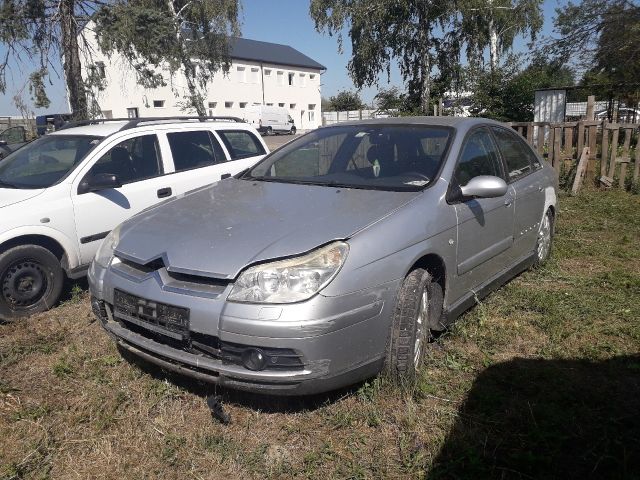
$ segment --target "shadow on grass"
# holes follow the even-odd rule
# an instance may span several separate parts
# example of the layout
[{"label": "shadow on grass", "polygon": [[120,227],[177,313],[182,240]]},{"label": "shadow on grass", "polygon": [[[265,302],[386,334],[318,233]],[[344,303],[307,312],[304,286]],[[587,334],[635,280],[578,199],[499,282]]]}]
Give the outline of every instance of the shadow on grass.
[{"label": "shadow on grass", "polygon": [[640,355],[617,357],[603,362],[530,360],[518,359],[490,367],[478,377],[459,411],[458,419],[448,436],[428,476],[430,480],[444,478],[581,478],[613,479],[640,478]]},{"label": "shadow on grass", "polygon": [[229,389],[209,383],[197,380],[168,371],[134,355],[125,349],[117,347],[123,358],[146,373],[159,380],[167,380],[179,387],[195,395],[202,397],[204,402],[206,397],[213,394],[220,395],[224,403],[260,411],[264,413],[296,413],[306,411],[312,411],[334,403],[347,396],[355,394],[365,381],[353,385],[348,387],[321,394],[302,396],[281,396],[260,394]]}]

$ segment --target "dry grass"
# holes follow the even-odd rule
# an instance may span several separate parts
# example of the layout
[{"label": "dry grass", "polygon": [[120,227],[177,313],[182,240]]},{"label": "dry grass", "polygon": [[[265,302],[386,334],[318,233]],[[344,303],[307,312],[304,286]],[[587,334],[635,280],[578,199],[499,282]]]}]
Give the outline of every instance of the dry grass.
[{"label": "dry grass", "polygon": [[0,478],[197,478],[463,478],[638,478],[640,474],[640,357],[640,197],[621,192],[587,193],[579,198],[562,198],[555,255],[547,267],[523,274],[469,312],[431,348],[425,370],[412,390],[398,390],[379,379],[330,396],[288,400],[225,392],[225,403],[233,419],[228,427],[212,421],[203,399],[213,388],[168,377],[152,369],[144,369],[124,359],[91,316],[86,291],[81,291],[55,310],[20,323],[0,326]]}]

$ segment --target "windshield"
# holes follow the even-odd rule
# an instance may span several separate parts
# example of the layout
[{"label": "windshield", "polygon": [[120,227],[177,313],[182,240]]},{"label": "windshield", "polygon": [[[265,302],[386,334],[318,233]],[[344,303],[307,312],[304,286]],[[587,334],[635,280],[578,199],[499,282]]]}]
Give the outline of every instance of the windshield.
[{"label": "windshield", "polygon": [[242,178],[265,181],[348,187],[355,188],[396,190],[416,190],[424,188],[435,178],[445,155],[452,131],[444,127],[413,125],[360,125],[321,128],[278,150],[245,174]]},{"label": "windshield", "polygon": [[94,146],[100,142],[101,137],[91,136],[65,135],[50,135],[36,140],[18,150],[0,162],[0,188],[45,188],[54,184],[62,178],[76,166]]}]

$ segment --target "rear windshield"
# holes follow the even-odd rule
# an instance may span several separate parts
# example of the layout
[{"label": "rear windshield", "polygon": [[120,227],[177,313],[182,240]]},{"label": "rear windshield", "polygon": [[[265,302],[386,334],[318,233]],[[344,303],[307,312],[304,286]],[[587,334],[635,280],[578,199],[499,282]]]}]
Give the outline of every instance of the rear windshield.
[{"label": "rear windshield", "polygon": [[102,137],[73,135],[48,135],[40,138],[23,147],[0,161],[0,188],[45,188],[53,185],[75,168],[92,148],[99,143]]},{"label": "rear windshield", "polygon": [[396,190],[416,190],[424,188],[434,180],[445,157],[451,136],[451,129],[444,127],[405,125],[362,125],[328,127],[319,129],[294,141],[267,157],[242,177],[247,179],[288,183],[295,183],[356,188]]}]

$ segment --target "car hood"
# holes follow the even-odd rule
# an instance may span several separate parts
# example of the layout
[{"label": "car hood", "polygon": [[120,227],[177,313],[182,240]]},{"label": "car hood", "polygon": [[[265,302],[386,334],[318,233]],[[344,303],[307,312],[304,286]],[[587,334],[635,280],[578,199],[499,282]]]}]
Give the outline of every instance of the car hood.
[{"label": "car hood", "polygon": [[162,257],[169,270],[176,272],[206,275],[219,278],[234,278],[247,265],[260,261],[304,253],[330,241],[347,238],[405,204],[416,196],[417,192],[398,192],[340,188],[228,179],[167,202],[137,215],[123,225],[116,251],[119,256],[143,264]]},{"label": "car hood", "polygon": [[20,202],[27,200],[43,193],[45,189],[22,189],[4,188],[0,187],[0,208],[4,207]]}]

